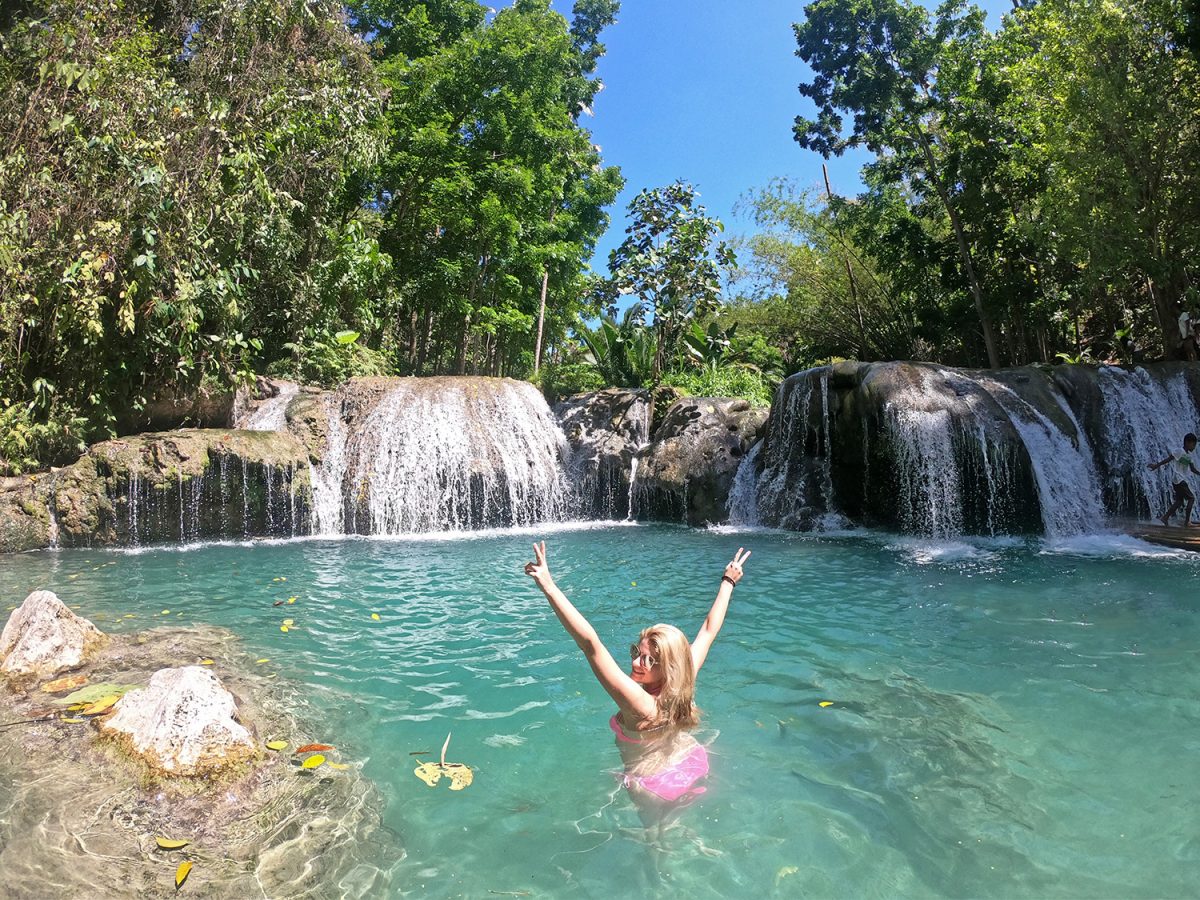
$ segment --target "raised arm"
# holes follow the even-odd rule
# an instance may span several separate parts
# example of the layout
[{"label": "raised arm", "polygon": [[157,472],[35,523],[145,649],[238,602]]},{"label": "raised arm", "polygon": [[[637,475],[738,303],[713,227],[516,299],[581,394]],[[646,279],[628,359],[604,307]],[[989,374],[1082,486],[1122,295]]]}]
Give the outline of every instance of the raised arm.
[{"label": "raised arm", "polygon": [[603,688],[622,709],[641,719],[652,718],[656,711],[656,701],[619,666],[599,638],[594,628],[559,589],[551,576],[546,559],[546,548],[544,541],[533,544],[535,560],[525,565],[524,572],[533,578],[548,600],[558,619],[583,652],[593,672]]},{"label": "raised arm", "polygon": [[1149,464],[1149,469],[1153,471],[1173,461],[1176,457],[1172,454],[1169,454],[1165,459],[1159,462]]},{"label": "raised arm", "polygon": [[692,643],[692,655],[694,670],[698,672],[705,661],[712,643],[722,627],[733,588],[743,575],[742,566],[752,553],[739,548],[733,560],[726,566],[716,598],[700,630]]}]

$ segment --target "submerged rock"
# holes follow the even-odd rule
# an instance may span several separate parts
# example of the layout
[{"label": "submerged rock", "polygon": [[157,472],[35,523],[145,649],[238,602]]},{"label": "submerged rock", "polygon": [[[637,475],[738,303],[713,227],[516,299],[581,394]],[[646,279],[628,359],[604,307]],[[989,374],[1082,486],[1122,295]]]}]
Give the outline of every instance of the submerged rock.
[{"label": "submerged rock", "polygon": [[[111,686],[113,694],[134,684],[149,692],[154,678],[182,660],[214,659],[222,685],[235,696],[242,727],[258,747],[275,738],[287,742],[287,752],[261,752],[218,777],[181,777],[163,772],[151,772],[116,741],[100,738],[96,723],[64,710],[65,696],[53,700],[41,691],[0,695],[0,714],[6,722],[23,720],[19,726],[0,730],[0,881],[12,895],[31,900],[71,897],[173,896],[175,867],[186,858],[196,862],[185,891],[212,897],[377,897],[391,894],[387,869],[405,855],[395,835],[381,826],[382,799],[373,784],[363,777],[353,749],[331,733],[328,711],[313,708],[307,693],[263,670],[230,631],[209,625],[113,635],[107,648],[82,668],[95,688]],[[325,766],[315,775],[294,766],[290,749],[316,740],[337,744],[338,770]],[[156,836],[190,841],[185,850],[167,854],[156,846]]]},{"label": "submerged rock", "polygon": [[146,688],[129,692],[116,704],[116,712],[99,723],[101,732],[115,738],[156,772],[180,776],[217,774],[236,764],[255,758],[259,752],[248,731],[237,720],[237,703],[212,672],[198,665],[157,671]]},{"label": "submerged rock", "polygon": [[684,398],[672,404],[642,455],[638,478],[636,506],[638,513],[652,518],[682,521],[695,525],[724,522],[728,516],[728,500],[734,478],[744,456],[760,435],[768,414],[768,409],[752,407],[746,400],[735,398]]},{"label": "submerged rock", "polygon": [[17,610],[12,613],[0,637],[0,672],[12,676],[27,676],[48,677],[81,665],[106,644],[108,638],[89,621],[73,613],[53,592],[44,590],[31,593]]}]

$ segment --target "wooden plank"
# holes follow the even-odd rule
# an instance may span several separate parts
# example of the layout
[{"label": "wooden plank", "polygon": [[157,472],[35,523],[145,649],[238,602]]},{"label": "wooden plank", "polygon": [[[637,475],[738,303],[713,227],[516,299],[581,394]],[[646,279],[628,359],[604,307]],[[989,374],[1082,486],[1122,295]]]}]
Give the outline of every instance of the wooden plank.
[{"label": "wooden plank", "polygon": [[1142,540],[1164,546],[1196,552],[1200,552],[1200,526],[1184,526],[1180,525],[1166,526],[1156,523],[1139,523],[1127,523],[1125,530],[1131,535]]}]

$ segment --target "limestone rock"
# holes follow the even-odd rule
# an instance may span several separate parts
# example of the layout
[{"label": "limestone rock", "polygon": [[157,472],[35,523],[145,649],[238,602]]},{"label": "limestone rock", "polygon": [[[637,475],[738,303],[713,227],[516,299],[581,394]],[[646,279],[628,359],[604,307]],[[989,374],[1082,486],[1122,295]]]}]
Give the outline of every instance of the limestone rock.
[{"label": "limestone rock", "polygon": [[8,675],[48,677],[83,664],[92,654],[106,643],[107,637],[89,621],[75,614],[51,592],[42,590],[31,593],[9,619],[0,638],[0,671]]},{"label": "limestone rock", "polygon": [[258,757],[258,749],[248,730],[238,722],[236,701],[212,672],[198,665],[160,670],[152,676],[147,687],[127,693],[116,706],[116,712],[99,723],[101,731],[123,743],[131,753],[143,759],[153,770],[170,775],[191,776],[215,774],[231,765]]},{"label": "limestone rock", "polygon": [[754,408],[743,398],[684,398],[673,403],[643,454],[639,471],[639,510],[655,518],[687,522],[693,526],[725,521],[730,489],[742,459],[761,433],[768,414],[767,408]]},{"label": "limestone rock", "polygon": [[637,453],[649,440],[653,404],[649,391],[617,388],[576,395],[556,404],[554,412],[567,439],[569,451],[566,463],[570,479],[585,508],[580,512],[600,518],[619,519],[629,514],[629,490],[633,461]]}]

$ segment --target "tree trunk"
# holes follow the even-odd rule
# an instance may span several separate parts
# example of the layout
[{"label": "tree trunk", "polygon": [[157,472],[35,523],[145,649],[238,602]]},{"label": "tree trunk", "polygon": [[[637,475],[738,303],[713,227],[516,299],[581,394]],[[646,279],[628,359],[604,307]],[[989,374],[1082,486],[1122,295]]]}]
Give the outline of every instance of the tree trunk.
[{"label": "tree trunk", "polygon": [[965,272],[967,276],[982,330],[990,368],[1000,368],[1000,360],[990,317],[985,308],[982,290],[975,269],[962,222],[948,192],[942,182],[928,137],[918,125],[916,134],[928,167],[929,176],[950,219]]},{"label": "tree trunk", "polygon": [[470,337],[471,312],[466,312],[463,317],[463,321],[458,344],[457,357],[455,367],[456,374],[461,375],[466,375],[466,366],[467,354]]},{"label": "tree trunk", "polygon": [[1170,298],[1167,292],[1157,285],[1152,277],[1147,276],[1146,282],[1156,314],[1163,346],[1163,360],[1185,359],[1178,329],[1178,312],[1175,304]]},{"label": "tree trunk", "polygon": [[544,270],[541,288],[535,347],[534,373],[535,377],[539,373],[543,338],[544,323],[548,286],[549,271],[548,264]]}]

